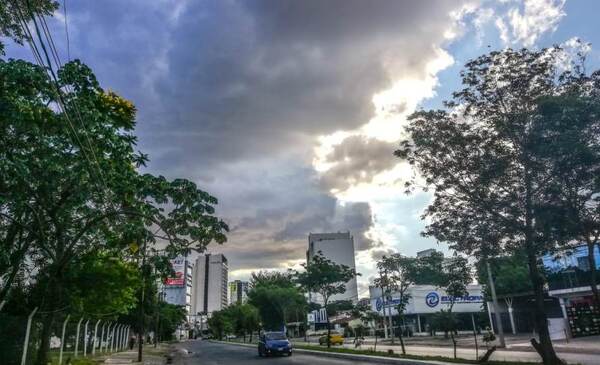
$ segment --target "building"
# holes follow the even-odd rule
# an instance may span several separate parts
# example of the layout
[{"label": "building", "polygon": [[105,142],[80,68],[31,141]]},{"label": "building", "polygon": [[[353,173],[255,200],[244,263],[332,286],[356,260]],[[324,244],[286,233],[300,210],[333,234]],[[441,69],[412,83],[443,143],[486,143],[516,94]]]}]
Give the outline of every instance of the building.
[{"label": "building", "polygon": [[184,306],[188,315],[192,314],[192,293],[193,271],[193,264],[185,257],[180,256],[172,260],[171,261],[172,268],[175,273],[175,275],[166,279],[162,286],[162,290],[161,290],[164,300],[168,303]]},{"label": "building", "polygon": [[437,252],[435,249],[427,249],[425,250],[424,250],[417,252],[416,257],[417,255],[417,258],[429,257],[430,256],[434,253]]},{"label": "building", "polygon": [[397,306],[400,301],[400,297],[398,293],[391,293],[391,299],[384,299],[381,294],[381,288],[370,285],[369,290],[371,305],[371,309],[383,316],[389,316],[390,311],[396,326],[400,326],[412,333],[429,332],[431,327],[430,325],[434,315],[442,309],[448,310],[452,299],[454,299],[454,304],[452,311],[457,314],[457,317],[466,317],[460,323],[465,325],[465,328],[459,328],[459,330],[472,330],[472,317],[481,315],[484,298],[481,285],[468,285],[467,288],[468,295],[457,298],[451,298],[442,290],[432,285],[414,285],[409,287],[407,292],[410,296],[400,323],[400,319],[397,310]]},{"label": "building", "polygon": [[[570,250],[566,250],[555,255],[547,255],[542,258],[545,267],[548,284],[548,296],[558,299],[562,314],[562,322],[557,322],[554,327],[564,326],[563,332],[568,333],[573,337],[600,335],[600,309],[594,304],[591,287],[591,274],[587,245],[582,245]],[[600,251],[597,245],[593,252],[597,269],[600,270]],[[600,290],[600,285],[597,285]]]},{"label": "building", "polygon": [[[337,264],[342,264],[354,269],[356,268],[355,261],[355,255],[354,240],[349,232],[340,232],[336,233],[310,233],[308,238],[309,244],[307,252],[307,262],[310,262],[311,258],[321,251],[323,256]],[[356,276],[346,283],[346,292],[342,294],[338,294],[331,297],[331,301],[344,300],[350,300],[356,304],[358,297],[357,283]],[[314,294],[309,294],[309,300],[318,302],[322,301]]]},{"label": "building", "polygon": [[227,306],[228,263],[226,257],[221,254],[206,254],[198,257],[194,266],[192,304],[192,312],[195,314],[209,314],[215,311],[221,310]]},{"label": "building", "polygon": [[247,302],[248,286],[248,282],[236,280],[229,283],[229,305],[238,304],[243,304]]}]

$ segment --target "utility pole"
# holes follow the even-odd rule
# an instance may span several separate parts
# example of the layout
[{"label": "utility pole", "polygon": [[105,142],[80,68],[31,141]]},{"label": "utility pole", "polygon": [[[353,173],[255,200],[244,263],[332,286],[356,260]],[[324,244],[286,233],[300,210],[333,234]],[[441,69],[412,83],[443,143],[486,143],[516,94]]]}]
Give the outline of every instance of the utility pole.
[{"label": "utility pole", "polygon": [[504,348],[505,346],[505,341],[503,328],[502,324],[501,317],[499,310],[499,306],[496,294],[495,286],[491,271],[491,267],[488,258],[485,259],[489,284],[491,292],[494,308],[494,313],[496,320],[499,342],[499,347]]},{"label": "utility pole", "polygon": [[147,240],[143,237],[144,241],[142,250],[141,281],[141,292],[139,306],[140,306],[139,311],[140,321],[139,325],[138,338],[138,362],[142,362],[143,341],[145,336],[144,334],[145,318],[144,308],[145,286],[145,275],[146,251]]}]

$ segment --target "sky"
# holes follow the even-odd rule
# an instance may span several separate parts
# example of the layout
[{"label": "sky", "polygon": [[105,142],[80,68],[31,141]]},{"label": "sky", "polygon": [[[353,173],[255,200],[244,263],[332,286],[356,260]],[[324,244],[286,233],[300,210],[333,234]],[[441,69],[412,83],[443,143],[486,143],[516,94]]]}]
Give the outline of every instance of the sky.
[{"label": "sky", "polygon": [[[438,108],[460,85],[459,73],[465,62],[484,53],[508,47],[539,48],[556,44],[572,47],[575,37],[592,44],[587,61],[592,69],[600,67],[600,54],[594,46],[600,42],[596,26],[600,2],[575,0],[423,0],[419,1],[299,0],[136,0],[71,1],[59,0],[61,6],[49,24],[62,59],[80,59],[94,70],[102,86],[132,101],[138,109],[137,128],[140,149],[151,156],[147,171],[171,178],[188,178],[219,199],[217,212],[232,228],[224,245],[209,245],[208,252],[225,254],[229,261],[230,279],[247,279],[252,271],[297,268],[305,259],[308,233],[350,231],[355,239],[359,294],[365,296],[376,259],[391,251],[411,255],[432,247],[448,253],[446,245],[420,235],[425,225],[420,216],[431,199],[431,192],[404,193],[403,184],[415,174],[407,164],[393,156],[409,115],[416,110]],[[29,49],[12,44],[6,49],[9,57],[31,59]],[[68,48],[65,23],[68,27]]]}]

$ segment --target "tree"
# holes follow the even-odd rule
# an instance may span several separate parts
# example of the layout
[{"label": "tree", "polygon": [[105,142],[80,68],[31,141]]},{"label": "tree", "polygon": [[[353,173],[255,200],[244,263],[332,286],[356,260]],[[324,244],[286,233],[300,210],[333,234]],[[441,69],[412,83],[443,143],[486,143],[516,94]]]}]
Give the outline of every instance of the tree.
[{"label": "tree", "polygon": [[252,333],[260,328],[260,320],[258,310],[253,306],[249,304],[234,304],[222,310],[229,320],[232,332],[237,336],[243,336],[244,343],[246,340],[246,335],[250,333],[250,341],[252,341]]},{"label": "tree", "polygon": [[219,311],[213,311],[208,321],[208,325],[210,329],[214,336],[220,340],[222,340],[224,335],[228,334],[232,332],[234,328],[231,318],[225,310]]},{"label": "tree", "polygon": [[[161,239],[167,241],[166,254],[171,255],[204,249],[209,242],[225,242],[226,224],[212,214],[217,200],[189,181],[181,179],[171,181],[148,174],[140,175],[136,168],[147,162],[147,156],[135,152],[135,109],[131,103],[110,92],[101,89],[91,70],[78,61],[69,62],[58,71],[58,81],[51,81],[43,69],[23,61],[0,61],[0,73],[5,81],[0,96],[3,105],[0,129],[1,157],[0,210],[5,224],[0,229],[2,244],[9,247],[8,266],[11,278],[27,256],[39,270],[34,274],[46,283],[46,298],[41,309],[45,312],[38,361],[45,364],[54,313],[66,303],[65,276],[72,264],[89,253],[99,250],[122,251]],[[6,296],[10,287],[8,282],[0,293]],[[78,115],[82,118],[76,125],[72,115]],[[58,94],[55,83],[64,91]],[[10,236],[18,241],[11,246]],[[65,107],[56,108],[58,102]]]},{"label": "tree", "polygon": [[[499,256],[489,260],[495,284],[497,295],[506,295],[510,294],[531,292],[532,288],[527,267],[527,261],[523,254],[518,252],[514,254],[505,256]],[[477,281],[480,283],[487,283],[488,279],[485,262],[479,261],[476,266]],[[486,285],[486,296],[490,298],[489,288]]]},{"label": "tree", "polygon": [[[403,256],[399,254],[393,254],[389,256],[383,256],[381,260],[377,263],[378,267],[384,268],[389,274],[390,287],[399,295],[399,300],[396,307],[400,320],[402,320],[405,309],[411,297],[410,293],[408,291],[409,287],[414,284],[417,276],[417,260],[413,258]],[[401,345],[402,353],[406,354],[402,333],[403,329],[398,332]],[[392,340],[394,333],[392,329]]]},{"label": "tree", "polygon": [[[186,321],[187,315],[185,307],[164,302],[165,301],[160,301],[156,309],[158,312],[158,316],[152,316],[148,325],[153,328],[158,328],[158,330],[155,334],[159,340],[174,340],[173,335],[179,326]],[[159,323],[153,323],[158,319]]]},{"label": "tree", "polygon": [[[338,294],[343,294],[346,290],[345,285],[349,280],[359,275],[352,269],[345,265],[339,265],[324,257],[320,251],[310,259],[307,263],[302,265],[306,271],[295,273],[297,283],[308,292],[317,293],[322,297],[324,306],[327,310],[331,296]],[[329,315],[327,318],[327,343],[328,349],[331,345],[330,340],[331,331]]]},{"label": "tree", "polygon": [[554,137],[552,144],[544,155],[551,163],[555,176],[547,194],[548,202],[540,208],[548,234],[554,235],[556,240],[571,243],[576,246],[583,243],[587,247],[591,289],[596,306],[600,306],[600,294],[598,290],[597,263],[595,259],[595,248],[600,249],[600,142],[597,137],[600,132],[600,125],[597,116],[600,112],[600,102],[596,100],[600,95],[597,90],[590,95],[578,89],[586,86],[581,84],[581,79],[586,80],[582,65],[576,65],[571,75],[565,77],[575,77],[575,89],[566,95],[544,97],[540,102],[540,113],[550,127],[548,133]]},{"label": "tree", "polygon": [[428,255],[417,258],[415,262],[415,267],[414,284],[419,285],[436,285],[443,280],[443,271],[444,253],[437,251],[433,251]]},{"label": "tree", "polygon": [[[539,267],[539,257],[555,249],[558,242],[543,223],[543,208],[548,201],[548,189],[555,186],[556,172],[552,162],[556,160],[547,156],[560,133],[549,126],[552,121],[545,117],[540,102],[544,97],[575,94],[592,112],[597,101],[598,72],[588,76],[565,74],[560,75],[557,69],[558,59],[562,57],[561,48],[556,47],[537,51],[508,49],[483,55],[467,63],[461,74],[464,88],[454,93],[452,101],[447,102],[444,110],[419,111],[411,116],[407,130],[409,138],[403,141],[396,154],[415,167],[428,189],[434,189],[434,199],[423,215],[430,221],[425,234],[450,243],[457,251],[480,257],[492,257],[506,251],[521,250],[526,255],[530,278],[535,297],[534,317],[540,340],[532,339],[532,343],[547,365],[562,363],[555,352],[550,339],[544,307],[544,280]],[[553,153],[568,153],[570,148],[561,148]],[[407,185],[411,190],[416,184],[416,179]],[[571,139],[571,145],[576,146],[581,141]]]},{"label": "tree", "polygon": [[306,310],[306,301],[303,294],[300,289],[293,280],[292,272],[260,272],[252,274],[248,296],[248,303],[257,308],[261,318],[263,327],[268,330],[281,330],[288,321],[288,319],[300,312],[305,318]]},{"label": "tree", "polygon": [[441,285],[451,301],[446,313],[449,321],[449,327],[454,350],[454,358],[456,358],[456,349],[457,343],[455,338],[456,326],[456,320],[453,312],[452,312],[456,299],[468,295],[467,285],[472,282],[472,275],[466,258],[459,256],[455,256],[448,261],[444,266],[444,281]]},{"label": "tree", "polygon": [[[58,2],[53,0],[13,0],[0,3],[0,37],[8,37],[13,39],[16,43],[21,44],[27,39],[27,35],[24,32],[21,23],[21,19],[25,17],[23,13],[25,9],[30,9],[35,12],[45,15],[51,15],[59,6]],[[4,55],[4,44],[0,41],[0,55]]]},{"label": "tree", "polygon": [[387,338],[388,334],[386,320],[386,307],[389,312],[388,320],[389,318],[389,325],[392,342],[392,344],[394,343],[393,328],[393,323],[392,318],[391,307],[388,303],[388,300],[391,300],[391,294],[394,289],[394,284],[391,279],[389,268],[379,262],[377,265],[378,273],[378,277],[374,279],[374,283],[375,287],[379,288],[381,293],[382,305],[383,318],[384,334],[384,338]]}]

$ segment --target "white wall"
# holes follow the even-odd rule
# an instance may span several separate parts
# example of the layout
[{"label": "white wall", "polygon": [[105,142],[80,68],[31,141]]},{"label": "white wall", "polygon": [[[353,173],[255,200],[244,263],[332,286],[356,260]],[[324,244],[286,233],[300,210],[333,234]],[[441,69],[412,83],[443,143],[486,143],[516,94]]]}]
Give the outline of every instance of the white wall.
[{"label": "white wall", "polygon": [[[355,260],[355,252],[353,238],[347,233],[338,233],[334,234],[313,234],[309,235],[309,255],[315,255],[318,251],[322,252],[323,256],[336,263],[346,265],[353,269],[356,269]],[[354,278],[346,283],[346,292],[343,294],[339,294],[332,297],[330,301],[343,300],[351,300],[355,302],[358,300],[357,280]],[[327,238],[319,241],[319,237]]]},{"label": "white wall", "polygon": [[[405,314],[420,314],[435,313],[440,311],[440,309],[449,309],[450,305],[449,299],[444,291],[433,286],[427,285],[416,285],[409,288],[408,293],[412,296],[406,307]],[[483,311],[483,294],[481,285],[470,285],[466,287],[469,295],[463,298],[456,298],[453,308],[453,312],[460,313],[469,313]],[[382,305],[381,290],[378,288],[370,287],[371,310],[375,311],[382,312]],[[398,293],[392,293],[392,300],[397,301],[386,305],[386,308],[392,307],[392,315],[397,315],[397,311],[395,308],[399,299]]]}]

